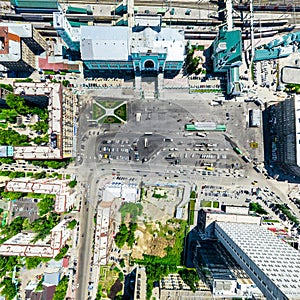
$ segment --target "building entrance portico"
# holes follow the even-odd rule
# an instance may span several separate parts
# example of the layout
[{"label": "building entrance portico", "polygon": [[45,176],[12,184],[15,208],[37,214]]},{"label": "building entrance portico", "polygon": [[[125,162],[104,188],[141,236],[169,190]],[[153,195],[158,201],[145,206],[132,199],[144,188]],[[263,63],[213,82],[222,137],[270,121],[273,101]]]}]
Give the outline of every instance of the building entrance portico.
[{"label": "building entrance portico", "polygon": [[154,64],[153,60],[146,60],[144,64],[144,69],[147,70],[147,69],[154,70]]}]

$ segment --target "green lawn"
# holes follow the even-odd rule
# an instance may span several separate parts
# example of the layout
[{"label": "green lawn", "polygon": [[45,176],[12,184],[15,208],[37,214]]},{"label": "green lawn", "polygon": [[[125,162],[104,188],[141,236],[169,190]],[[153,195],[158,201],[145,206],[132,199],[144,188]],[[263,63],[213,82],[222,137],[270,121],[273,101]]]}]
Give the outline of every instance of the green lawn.
[{"label": "green lawn", "polygon": [[93,106],[93,119],[95,120],[101,117],[105,114],[105,112],[101,107],[94,103]]},{"label": "green lawn", "polygon": [[207,201],[203,200],[201,202],[201,207],[211,207],[211,201]]},{"label": "green lawn", "polygon": [[108,116],[103,119],[99,120],[99,123],[110,124],[118,124],[122,122],[114,116]]},{"label": "green lawn", "polygon": [[114,111],[114,114],[122,119],[122,120],[126,121],[127,119],[127,106],[128,105],[124,104],[118,108]]},{"label": "green lawn", "polygon": [[195,206],[195,202],[197,201],[193,200],[190,200],[189,205],[189,225],[193,225],[194,223],[194,218]]},{"label": "green lawn", "polygon": [[115,100],[117,101],[108,100],[104,101],[106,100],[98,100],[100,101],[96,101],[104,107],[110,109],[116,108],[119,105],[124,101],[119,101]]}]

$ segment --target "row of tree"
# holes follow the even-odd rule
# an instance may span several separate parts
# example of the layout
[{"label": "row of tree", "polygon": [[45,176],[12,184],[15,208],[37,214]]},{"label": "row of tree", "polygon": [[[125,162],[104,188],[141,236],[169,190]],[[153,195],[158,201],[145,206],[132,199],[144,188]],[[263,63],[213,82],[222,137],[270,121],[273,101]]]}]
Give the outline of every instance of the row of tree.
[{"label": "row of tree", "polygon": [[134,234],[137,228],[137,224],[135,223],[130,223],[128,229],[125,223],[122,223],[120,226],[119,232],[116,234],[115,238],[115,242],[118,248],[122,248],[125,244],[127,241],[127,245],[130,247],[132,247],[135,241],[135,236]]}]

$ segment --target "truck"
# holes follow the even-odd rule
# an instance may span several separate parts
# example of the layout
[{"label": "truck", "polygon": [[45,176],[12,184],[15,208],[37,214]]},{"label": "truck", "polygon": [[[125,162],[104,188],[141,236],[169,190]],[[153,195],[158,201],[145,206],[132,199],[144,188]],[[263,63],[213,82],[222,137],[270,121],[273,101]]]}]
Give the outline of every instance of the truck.
[{"label": "truck", "polygon": [[260,169],[258,166],[254,166],[253,168],[256,172],[261,173],[262,173],[261,167]]},{"label": "truck", "polygon": [[142,113],[138,112],[136,114],[136,122],[140,122],[141,120],[141,114]]},{"label": "truck", "polygon": [[248,156],[244,155],[243,154],[242,159],[247,163],[251,163],[251,160]]}]

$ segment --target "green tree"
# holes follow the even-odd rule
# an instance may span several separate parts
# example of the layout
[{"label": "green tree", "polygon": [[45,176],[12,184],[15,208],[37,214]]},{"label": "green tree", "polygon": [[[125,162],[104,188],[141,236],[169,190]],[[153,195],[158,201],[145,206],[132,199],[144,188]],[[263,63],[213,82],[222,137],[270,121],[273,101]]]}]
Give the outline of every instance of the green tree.
[{"label": "green tree", "polygon": [[37,267],[42,261],[43,260],[39,257],[26,257],[26,268],[29,269],[33,269],[37,268]]},{"label": "green tree", "polygon": [[25,219],[21,217],[17,217],[9,224],[5,225],[2,229],[1,233],[6,236],[5,237],[4,240],[6,240],[17,234],[21,232],[23,228],[23,223]]},{"label": "green tree", "polygon": [[12,300],[16,297],[17,293],[17,289],[14,283],[13,283],[11,278],[6,278],[8,277],[4,278],[0,285],[0,287],[3,287],[2,291],[1,289],[1,294],[4,295],[6,300]]},{"label": "green tree", "polygon": [[49,141],[49,136],[50,135],[46,134],[45,135],[41,137],[42,136],[38,136],[36,137],[32,140],[35,144],[40,145],[44,143],[48,143]]},{"label": "green tree", "polygon": [[23,115],[30,113],[30,109],[28,105],[26,103],[25,99],[24,99],[19,96],[15,95],[11,93],[6,96],[6,104],[11,108],[16,110],[18,114]]},{"label": "green tree", "polygon": [[46,178],[47,176],[46,172],[44,171],[36,173],[35,172],[32,176],[33,178],[38,179]]},{"label": "green tree", "polygon": [[18,257],[14,256],[0,256],[0,276],[1,278],[6,275],[7,272],[9,272],[13,271],[14,267],[18,264]]},{"label": "green tree", "polygon": [[77,183],[76,179],[75,179],[71,181],[70,181],[68,185],[69,185],[70,188],[74,188],[75,187]]},{"label": "green tree", "polygon": [[123,221],[129,213],[132,222],[136,222],[137,221],[137,217],[141,215],[142,213],[143,206],[139,203],[125,203],[121,206],[120,211],[122,218]]},{"label": "green tree", "polygon": [[15,160],[11,158],[0,158],[0,162],[2,163],[11,164],[15,162]]},{"label": "green tree", "polygon": [[11,92],[13,92],[13,86],[10,84],[5,84],[1,83],[0,85],[0,89],[1,88],[5,89]]},{"label": "green tree", "polygon": [[38,132],[39,130],[42,134],[46,134],[48,132],[49,126],[47,122],[41,121],[39,121],[34,124],[29,126],[32,128],[32,129]]},{"label": "green tree", "polygon": [[267,213],[259,203],[251,202],[249,208],[250,210],[255,212],[259,214],[266,215]]},{"label": "green tree", "polygon": [[199,280],[199,278],[196,271],[192,269],[182,269],[178,272],[182,279],[191,289],[194,293],[196,290],[196,285],[195,285]]},{"label": "green tree", "polygon": [[65,299],[66,294],[68,286],[68,278],[65,276],[64,276],[57,286],[55,290],[54,297],[53,295],[53,300],[60,300]]},{"label": "green tree", "polygon": [[68,223],[67,228],[72,229],[70,230],[74,229],[77,224],[77,221],[74,219]]},{"label": "green tree", "polygon": [[60,216],[57,214],[52,212],[45,215],[34,221],[30,224],[32,230],[38,234],[35,237],[32,242],[36,242],[36,241],[45,239],[49,234],[52,228],[56,226],[60,221]]},{"label": "green tree", "polygon": [[127,240],[128,236],[128,230],[125,224],[123,222],[120,226],[119,232],[116,234],[115,238],[115,242],[118,248],[122,248]]},{"label": "green tree", "polygon": [[135,241],[135,234],[134,234],[137,228],[137,223],[130,223],[129,228],[128,236],[126,241],[128,246],[131,247],[132,247]]},{"label": "green tree", "polygon": [[28,143],[28,139],[27,135],[21,135],[17,132],[13,130],[4,130],[0,128],[0,144],[3,145],[20,146],[29,144]]},{"label": "green tree", "polygon": [[25,177],[25,172],[12,172],[9,174],[9,178],[13,179],[14,178],[18,178]]},{"label": "green tree", "polygon": [[68,80],[63,80],[62,83],[64,87],[68,87],[70,85],[70,81]]},{"label": "green tree", "polygon": [[55,259],[56,260],[58,261],[64,257],[68,251],[69,247],[68,245],[65,245],[56,256]]},{"label": "green tree", "polygon": [[124,246],[127,239],[127,235],[123,235],[119,233],[121,232],[118,232],[115,237],[115,242],[118,248],[122,248]]},{"label": "green tree", "polygon": [[55,204],[54,197],[56,196],[52,195],[45,195],[44,199],[43,199],[37,203],[37,205],[39,209],[39,215],[42,216],[50,212],[54,209],[54,202]]},{"label": "green tree", "polygon": [[24,194],[20,192],[2,192],[1,195],[2,197],[7,199],[14,200],[21,198]]}]

